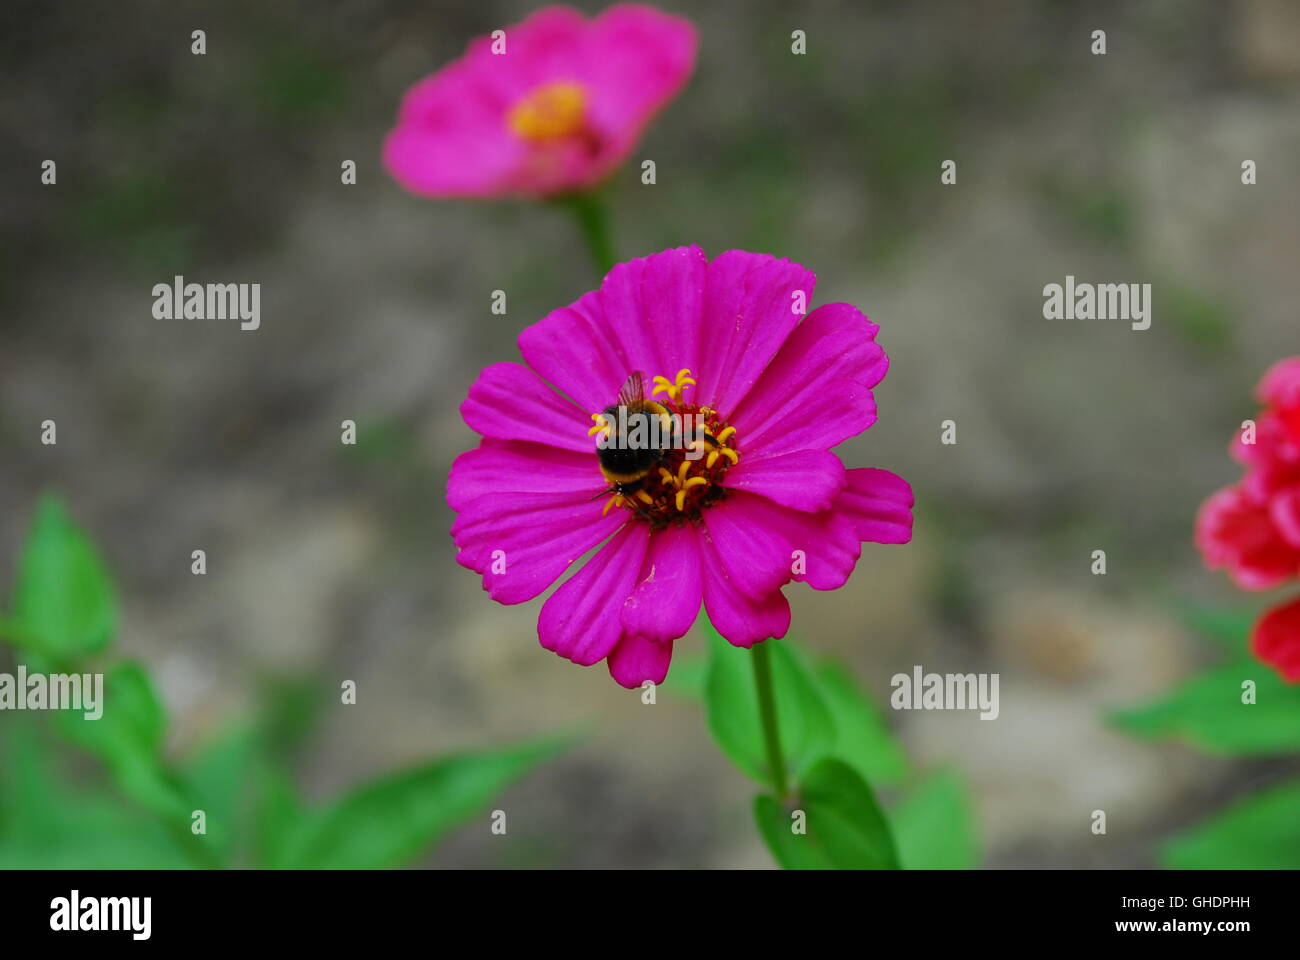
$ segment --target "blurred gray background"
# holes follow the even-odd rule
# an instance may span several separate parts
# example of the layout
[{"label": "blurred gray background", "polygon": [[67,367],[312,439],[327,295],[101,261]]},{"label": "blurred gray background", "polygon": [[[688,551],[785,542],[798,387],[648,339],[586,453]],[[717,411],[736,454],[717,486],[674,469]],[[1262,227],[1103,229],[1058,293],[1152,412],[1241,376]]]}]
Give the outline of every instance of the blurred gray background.
[{"label": "blurred gray background", "polygon": [[[537,647],[535,603],[501,608],[455,560],[442,488],[452,458],[476,441],[456,410],[480,366],[515,357],[518,330],[595,285],[579,235],[559,210],[520,203],[436,203],[407,196],[380,168],[379,150],[405,88],[461,53],[470,38],[518,21],[538,4],[522,2],[7,3],[0,12],[3,207],[0,211],[0,572],[6,584],[37,493],[57,489],[103,548],[123,593],[122,647],[153,666],[170,708],[178,751],[251,706],[268,677],[317,682],[325,705],[298,777],[312,797],[430,754],[562,729],[588,732],[580,747],[506,793],[510,840],[464,828],[427,861],[435,866],[742,867],[771,865],[750,821],[751,786],[714,749],[695,704],[663,692],[652,709],[596,669],[579,669]],[[697,242],[712,256],[733,246],[791,257],[819,274],[816,302],[850,300],[879,323],[892,370],[877,394],[880,422],[840,451],[850,465],[887,467],[912,481],[919,504],[913,545],[869,547],[848,587],[829,595],[791,587],[795,635],[808,649],[841,657],[883,705],[895,671],[999,671],[1002,714],[889,714],[921,769],[958,768],[973,789],[987,866],[1148,866],[1158,840],[1278,772],[1275,764],[1213,760],[1187,748],[1139,743],[1106,728],[1103,711],[1164,692],[1213,652],[1178,624],[1177,598],[1240,600],[1222,575],[1203,572],[1190,535],[1198,502],[1237,475],[1225,452],[1261,371],[1296,348],[1300,289],[1300,5],[1285,1],[1080,3],[963,2],[664,3],[697,21],[702,45],[693,82],[657,121],[609,190],[621,258]],[[1153,327],[1136,333],[1123,321],[1044,321],[1041,288],[1065,278],[1154,284]],[[262,329],[243,333],[234,321],[155,321],[150,287],[179,273],[194,281],[262,284]],[[342,679],[358,681],[358,705],[335,706]],[[361,425],[357,448],[339,446],[342,419]],[[636,160],[655,159],[659,183],[640,185]],[[209,575],[190,576],[190,550],[207,549]],[[1108,810],[1109,836],[1090,835],[1088,814]],[[57,420],[58,446],[39,445],[39,422]],[[42,160],[58,161],[58,186],[40,185]],[[1241,160],[1257,161],[1258,186],[1240,185]],[[1090,575],[1092,550],[1107,550],[1109,574]],[[490,314],[490,292],[508,292],[508,316]],[[808,55],[790,54],[791,30],[807,31]],[[356,160],[358,184],[340,185],[340,162]],[[958,421],[958,444],[939,444],[944,419]],[[207,30],[207,55],[189,53],[194,28]],[[1096,28],[1107,30],[1108,54],[1088,52]],[[957,161],[957,185],[939,185],[945,159]],[[677,644],[682,661],[700,650],[695,635]]]}]

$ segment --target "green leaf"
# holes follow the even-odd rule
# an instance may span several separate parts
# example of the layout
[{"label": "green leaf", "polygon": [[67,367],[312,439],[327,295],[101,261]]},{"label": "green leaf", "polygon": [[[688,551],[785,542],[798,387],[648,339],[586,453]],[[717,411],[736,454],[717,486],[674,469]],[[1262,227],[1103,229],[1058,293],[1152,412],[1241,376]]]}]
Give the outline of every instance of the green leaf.
[{"label": "green leaf", "polygon": [[[760,833],[778,863],[788,869],[899,869],[899,859],[889,826],[869,786],[851,767],[839,760],[829,758],[816,762],[802,782],[798,802],[784,808],[775,798],[765,795],[756,797],[754,811]],[[804,833],[793,832],[798,822],[791,814],[802,810]]]},{"label": "green leaf", "polygon": [[[840,664],[827,660],[817,664],[811,674],[811,679],[830,715],[835,733],[826,754],[840,757],[852,766],[870,783],[887,785],[900,782],[908,773],[909,767],[905,753],[890,731],[881,712],[861,690],[848,670]],[[708,658],[686,657],[676,661],[662,688],[670,693],[687,698],[701,700],[705,697],[709,663]],[[798,660],[802,669],[807,673],[806,658],[788,640],[780,644]]]},{"label": "green leaf", "polygon": [[42,498],[19,560],[13,612],[15,622],[11,637],[17,644],[61,660],[93,654],[105,649],[115,630],[116,608],[111,582],[100,556],[82,531],[72,522],[59,500],[49,496]]},{"label": "green leaf", "polygon": [[1226,812],[1170,840],[1163,848],[1162,859],[1166,866],[1175,869],[1300,869],[1300,781],[1293,781],[1255,794],[1229,808]]},{"label": "green leaf", "polygon": [[221,864],[230,865],[239,853],[239,842],[246,834],[249,818],[252,781],[258,770],[261,744],[255,731],[241,728],[230,731],[200,748],[192,759],[181,768],[181,776],[195,809],[204,811],[206,833],[200,837]]},{"label": "green leaf", "polygon": [[831,713],[835,734],[831,755],[841,758],[858,771],[869,784],[891,784],[899,782],[909,771],[905,753],[886,725],[881,713],[860,690],[851,674],[839,664],[825,662],[816,669],[816,679],[823,698]]},{"label": "green leaf", "polygon": [[257,864],[264,867],[274,867],[285,862],[298,825],[307,822],[311,815],[302,801],[289,775],[277,765],[268,765],[258,778],[255,794],[254,855]]},{"label": "green leaf", "polygon": [[1194,632],[1240,651],[1246,651],[1249,637],[1258,614],[1251,611],[1229,606],[1216,606],[1181,600],[1178,605],[1181,618],[1188,628]]},{"label": "green leaf", "polygon": [[413,860],[439,840],[451,827],[480,813],[496,793],[566,745],[553,739],[504,749],[460,754],[381,779],[363,786],[301,820],[272,866],[296,869],[370,869],[396,866]]},{"label": "green leaf", "polygon": [[754,815],[759,832],[778,865],[785,869],[798,870],[833,869],[820,848],[805,835],[798,835],[793,832],[795,822],[792,815],[795,805],[783,806],[773,796],[762,794],[754,798]]},{"label": "green leaf", "polygon": [[[719,747],[740,769],[764,785],[771,785],[753,675],[751,651],[731,646],[706,622],[710,653],[705,706],[708,726]],[[825,756],[835,741],[834,721],[810,673],[786,645],[771,639],[762,642],[770,646],[775,703],[782,751],[790,775],[795,781],[818,757]]]},{"label": "green leaf", "polygon": [[102,715],[96,719],[89,718],[82,712],[61,711],[56,715],[56,727],[68,740],[98,756],[125,794],[137,803],[167,820],[173,828],[182,827],[188,832],[192,808],[178,782],[164,767],[161,755],[166,723],[160,701],[145,670],[137,663],[125,661],[111,668],[104,676]]},{"label": "green leaf", "polygon": [[971,803],[962,780],[955,773],[943,773],[930,777],[893,808],[889,817],[898,848],[900,863],[907,869],[970,869],[976,865],[978,857]]},{"label": "green leaf", "polygon": [[[1300,749],[1300,685],[1287,685],[1272,668],[1251,660],[1241,660],[1198,675],[1166,697],[1144,706],[1113,712],[1110,720],[1130,734],[1151,738],[1172,738],[1182,740],[1207,752],[1228,755],[1260,755],[1290,752]],[[1244,681],[1254,681],[1256,703],[1242,703]]]},{"label": "green leaf", "polygon": [[0,860],[0,869],[177,869],[191,865],[163,826],[149,815],[118,800],[97,786],[72,789],[54,765],[51,745],[38,730],[34,718],[7,718],[0,728]]},{"label": "green leaf", "polygon": [[694,654],[674,657],[671,668],[660,689],[673,695],[692,700],[703,700],[708,672],[708,658]]}]

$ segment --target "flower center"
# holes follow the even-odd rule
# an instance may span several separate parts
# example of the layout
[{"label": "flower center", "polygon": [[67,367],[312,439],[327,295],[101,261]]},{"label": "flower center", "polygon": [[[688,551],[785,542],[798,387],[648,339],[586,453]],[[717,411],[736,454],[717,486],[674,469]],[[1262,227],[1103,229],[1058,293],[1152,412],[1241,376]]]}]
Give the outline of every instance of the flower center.
[{"label": "flower center", "polygon": [[555,81],[543,85],[530,92],[511,109],[507,118],[509,128],[518,136],[528,141],[547,142],[574,136],[583,132],[586,126],[587,96],[585,89],[579,84],[567,81]]},{"label": "flower center", "polygon": [[[656,375],[650,398],[627,397],[627,386],[620,395],[619,403],[591,416],[595,423],[588,435],[598,435],[600,470],[611,494],[604,511],[624,507],[656,528],[698,520],[702,511],[727,495],[720,482],[729,468],[739,461],[736,428],[725,423],[714,409],[685,401],[684,393],[695,382],[689,369],[682,369],[673,381]],[[633,374],[628,383],[640,384],[640,374]]]}]

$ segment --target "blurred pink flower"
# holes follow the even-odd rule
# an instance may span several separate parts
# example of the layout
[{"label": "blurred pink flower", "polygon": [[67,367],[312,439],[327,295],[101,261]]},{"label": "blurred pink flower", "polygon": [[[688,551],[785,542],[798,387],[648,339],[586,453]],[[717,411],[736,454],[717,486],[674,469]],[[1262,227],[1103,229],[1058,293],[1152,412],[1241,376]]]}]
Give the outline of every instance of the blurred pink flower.
[{"label": "blurred pink flower", "polygon": [[545,7],[499,36],[474,39],[463,57],[416,84],[405,96],[396,126],[384,145],[384,163],[394,178],[411,192],[433,197],[543,196],[585,190],[606,177],[626,158],[655,114],[683,87],[693,68],[698,37],[691,22],[647,6],[627,4],[612,7],[589,21],[571,7]]},{"label": "blurred pink flower", "polygon": [[[1252,443],[1240,430],[1231,445],[1232,456],[1247,468],[1240,482],[1213,494],[1200,508],[1194,536],[1209,568],[1226,568],[1238,585],[1251,591],[1275,588],[1300,575],[1300,356],[1276,363],[1262,378],[1256,394],[1265,407],[1256,417]],[[1300,618],[1292,604],[1274,609],[1258,623],[1253,641],[1255,652],[1292,682],[1300,681]]]},{"label": "blurred pink flower", "polygon": [[[614,679],[628,688],[665,677],[675,641],[692,627],[702,603],[718,632],[738,647],[785,635],[791,616],[782,586],[796,580],[822,590],[841,587],[854,569],[862,542],[903,543],[911,539],[913,497],[908,482],[882,469],[847,469],[830,449],[870,427],[877,417],[872,391],[889,364],[875,337],[878,328],[850,304],[826,304],[801,317],[797,304],[811,300],[816,277],[802,266],[766,255],[731,250],[709,262],[698,247],[674,249],[616,266],[599,288],[521,332],[518,343],[525,363],[498,363],[483,370],[460,409],[465,422],[484,437],[478,448],[459,456],[450,473],[446,499],[458,516],[452,528],[460,564],[479,573],[491,598],[508,605],[533,599],[591,550],[599,549],[543,603],[538,622],[539,642],[559,655],[584,666],[605,660]],[[668,450],[643,480],[619,489],[602,466],[594,438],[630,373],[659,373],[645,395],[676,415],[699,414],[707,424],[708,441],[693,459],[681,449]]]},{"label": "blurred pink flower", "polygon": [[1257,657],[1275,668],[1286,681],[1300,684],[1300,598],[1273,608],[1264,615],[1257,624],[1252,637],[1252,649]]}]

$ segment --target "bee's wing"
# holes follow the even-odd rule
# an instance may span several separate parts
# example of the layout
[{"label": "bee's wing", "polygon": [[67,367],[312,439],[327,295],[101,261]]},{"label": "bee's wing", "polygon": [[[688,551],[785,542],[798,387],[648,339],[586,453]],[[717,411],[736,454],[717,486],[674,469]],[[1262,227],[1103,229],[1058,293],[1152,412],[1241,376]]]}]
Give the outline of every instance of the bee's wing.
[{"label": "bee's wing", "polygon": [[619,391],[618,400],[619,405],[626,406],[634,402],[645,400],[644,385],[644,374],[640,371],[633,371],[628,377]]}]

